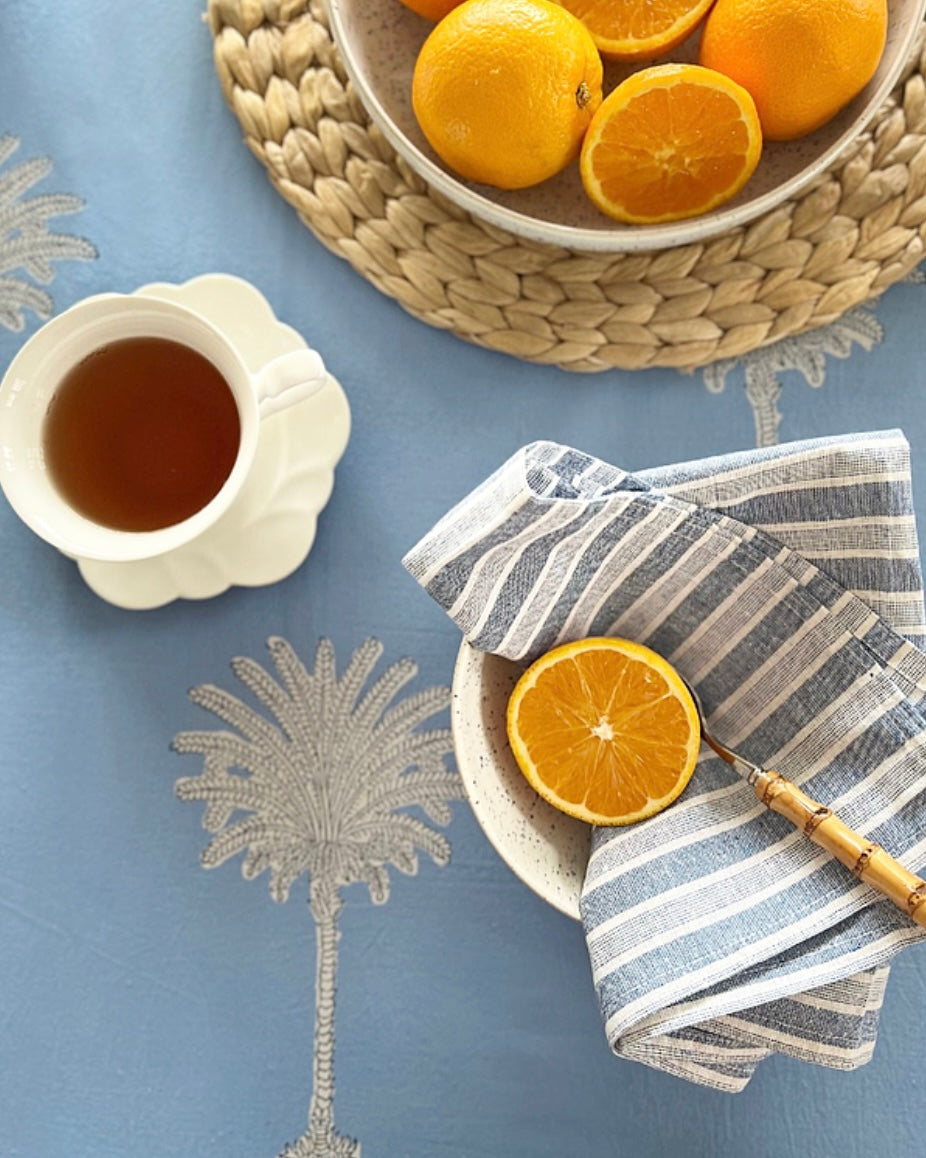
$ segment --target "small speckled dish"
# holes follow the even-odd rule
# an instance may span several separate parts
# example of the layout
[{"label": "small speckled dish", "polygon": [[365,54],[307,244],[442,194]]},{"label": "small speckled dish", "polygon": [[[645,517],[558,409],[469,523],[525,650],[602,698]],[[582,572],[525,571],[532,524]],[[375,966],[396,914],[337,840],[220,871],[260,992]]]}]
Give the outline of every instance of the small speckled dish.
[{"label": "small speckled dish", "polygon": [[538,796],[520,772],[508,745],[505,714],[510,694],[523,668],[501,657],[480,652],[464,641],[459,651],[452,681],[451,719],[457,765],[473,812],[496,851],[521,880],[543,899],[573,919],[579,920],[579,898],[589,854],[591,827],[556,810]]},{"label": "small speckled dish", "polygon": [[[603,216],[584,194],[576,163],[546,182],[524,190],[505,191],[467,182],[454,176],[431,150],[416,122],[409,97],[416,56],[432,24],[403,6],[400,0],[328,0],[331,29],[346,70],[369,114],[398,153],[429,185],[481,220],[528,239],[577,250],[615,252],[654,250],[695,243],[742,225],[766,213],[795,194],[832,163],[869,122],[890,93],[910,53],[926,7],[926,0],[888,0],[889,26],[886,46],[877,73],[862,92],[828,124],[809,136],[793,142],[767,144],[757,171],[735,199],[707,214],[681,222],[652,226],[627,226]],[[671,55],[672,61],[696,60],[699,37],[697,33]],[[630,70],[628,66],[608,65],[605,70],[605,92],[609,92]]]}]

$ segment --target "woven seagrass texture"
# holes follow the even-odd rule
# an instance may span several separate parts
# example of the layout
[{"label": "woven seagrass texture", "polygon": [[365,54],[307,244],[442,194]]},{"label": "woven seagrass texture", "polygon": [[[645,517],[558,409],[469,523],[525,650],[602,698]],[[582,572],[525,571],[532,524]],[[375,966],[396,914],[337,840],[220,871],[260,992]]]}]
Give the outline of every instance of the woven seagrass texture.
[{"label": "woven seagrass texture", "polygon": [[702,366],[831,323],[848,310],[877,296],[908,273],[923,258],[926,233],[926,38],[922,28],[905,72],[869,128],[830,169],[799,195],[754,222],[702,243],[630,255],[571,251],[518,238],[461,210],[418,178],[371,123],[342,66],[321,0],[208,0],[218,78],[250,148],[265,166],[273,185],[321,242],[412,315],[477,344],[524,359],[577,371]]}]

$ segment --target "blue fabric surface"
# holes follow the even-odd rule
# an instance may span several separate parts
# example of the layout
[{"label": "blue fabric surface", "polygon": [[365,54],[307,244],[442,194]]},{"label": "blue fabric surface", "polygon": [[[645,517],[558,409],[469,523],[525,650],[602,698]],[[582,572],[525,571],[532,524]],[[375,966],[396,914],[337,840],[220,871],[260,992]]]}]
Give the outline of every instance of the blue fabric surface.
[{"label": "blue fabric surface", "polygon": [[[186,690],[202,683],[232,684],[232,657],[264,658],[267,637],[283,634],[308,662],[321,635],[332,638],[340,669],[367,635],[382,640],[384,665],[412,655],[418,690],[449,683],[459,633],[400,566],[403,553],[516,448],[540,438],[574,446],[633,471],[753,447],[757,430],[741,367],[730,367],[723,382],[665,371],[579,377],[483,351],[414,320],[321,246],[271,187],[221,96],[201,2],[0,3],[0,129],[19,143],[0,173],[47,156],[50,164],[22,196],[75,195],[84,207],[53,219],[54,230],[88,240],[97,256],[56,260],[43,286],[55,313],[88,294],[222,271],[246,277],[321,354],[351,399],[353,433],[308,561],[284,582],[141,613],[122,612],[89,592],[72,563],[38,540],[0,504],[0,629],[4,676],[0,781],[0,1153],[11,1158],[190,1158],[273,1155],[305,1129],[312,1077],[315,929],[297,885],[288,905],[271,905],[264,882],[243,880],[234,865],[203,873],[200,814],[174,797],[173,782],[193,769],[169,747],[175,733],[204,725]],[[642,1158],[920,1157],[922,1136],[909,1106],[923,1086],[924,957],[916,948],[893,964],[873,1062],[851,1075],[771,1059],[737,1100],[612,1057],[603,1038],[581,929],[531,894],[498,859],[462,802],[447,832],[454,853],[447,868],[424,860],[415,878],[394,872],[388,904],[373,907],[362,885],[344,889],[338,981],[335,1114],[338,1131],[360,1140],[365,1158],[542,1158],[628,1151]],[[926,488],[926,411],[923,404],[924,286],[909,283],[854,314],[826,348],[800,348],[777,374],[781,440],[902,426],[911,444],[914,494]],[[27,308],[19,331],[0,323],[0,363],[4,368],[41,319]]]}]

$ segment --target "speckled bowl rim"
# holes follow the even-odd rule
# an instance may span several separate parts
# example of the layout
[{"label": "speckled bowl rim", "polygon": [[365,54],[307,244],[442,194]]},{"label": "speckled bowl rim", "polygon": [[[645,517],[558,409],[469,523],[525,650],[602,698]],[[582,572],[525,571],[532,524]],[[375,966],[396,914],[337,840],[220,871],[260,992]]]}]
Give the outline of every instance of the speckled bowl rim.
[{"label": "speckled bowl rim", "polygon": [[926,10],[926,0],[916,0],[915,18],[911,20],[905,37],[900,41],[894,61],[868,96],[863,110],[839,137],[813,161],[789,179],[755,199],[706,216],[663,225],[598,230],[547,222],[498,204],[454,179],[406,137],[396,124],[366,80],[347,32],[342,10],[344,0],[326,0],[331,31],[344,67],[367,111],[392,146],[429,185],[476,218],[534,242],[589,252],[644,252],[698,243],[756,220],[794,196],[829,167],[868,126],[893,89],[910,54]]},{"label": "speckled bowl rim", "polygon": [[535,793],[518,769],[507,741],[505,718],[509,694],[522,668],[502,657],[478,651],[464,640],[459,648],[452,678],[451,723],[457,766],[473,813],[494,849],[525,885],[555,908],[575,920],[580,920],[579,900],[589,855],[592,827],[555,810]]}]

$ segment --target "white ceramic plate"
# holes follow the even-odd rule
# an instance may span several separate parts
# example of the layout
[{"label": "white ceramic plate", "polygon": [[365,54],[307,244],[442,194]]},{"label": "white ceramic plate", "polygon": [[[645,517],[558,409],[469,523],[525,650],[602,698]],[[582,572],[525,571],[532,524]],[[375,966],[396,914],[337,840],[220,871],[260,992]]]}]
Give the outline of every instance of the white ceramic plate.
[{"label": "white ceramic plate", "polygon": [[[230,508],[207,534],[162,557],[123,564],[78,559],[80,574],[91,589],[108,602],[130,610],[152,609],[179,598],[200,599],[214,597],[233,585],[254,586],[275,583],[290,574],[305,560],[314,540],[318,516],[330,497],[336,464],[345,449],[351,427],[348,401],[338,382],[330,375],[321,390],[303,403],[263,420],[253,470]],[[207,274],[179,285],[160,283],[143,286],[136,293],[176,301],[197,311],[231,336],[248,366],[254,371],[278,355],[307,345],[296,331],[278,320],[261,292],[243,279],[222,274]]]},{"label": "white ceramic plate", "polygon": [[519,771],[508,744],[505,718],[508,699],[522,668],[508,660],[476,650],[464,641],[459,651],[453,677],[451,715],[456,762],[473,812],[495,850],[528,887],[556,908],[578,921],[579,897],[588,861],[591,827],[556,810],[539,797]]},{"label": "white ceramic plate", "polygon": [[[463,181],[451,174],[428,145],[413,114],[410,98],[411,79],[419,48],[433,25],[394,0],[328,0],[331,29],[345,67],[367,111],[399,154],[434,188],[478,218],[529,239],[586,251],[640,251],[693,243],[749,222],[796,194],[833,161],[863,129],[889,95],[911,51],[926,8],[926,0],[888,0],[889,21],[887,43],[880,65],[872,81],[836,118],[815,133],[794,142],[766,144],[758,170],[737,197],[715,211],[687,221],[655,226],[626,226],[603,216],[584,194],[576,163],[545,183],[524,190],[504,191]],[[671,55],[672,60],[693,60],[697,56],[697,33]],[[630,71],[627,66],[605,65],[606,93]]]}]

